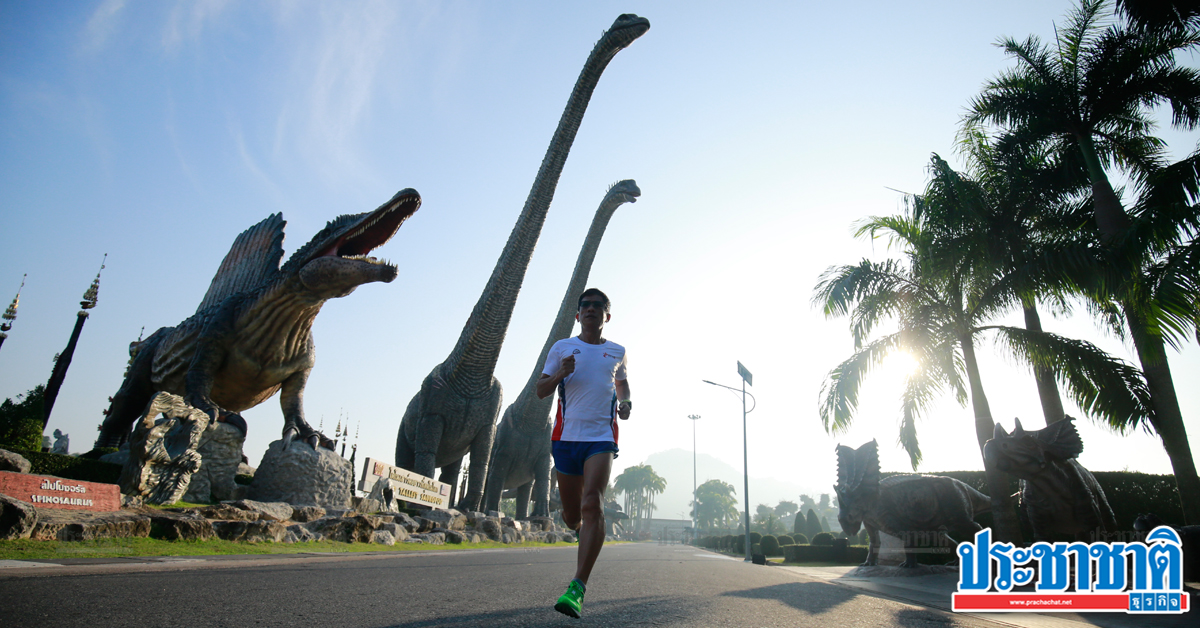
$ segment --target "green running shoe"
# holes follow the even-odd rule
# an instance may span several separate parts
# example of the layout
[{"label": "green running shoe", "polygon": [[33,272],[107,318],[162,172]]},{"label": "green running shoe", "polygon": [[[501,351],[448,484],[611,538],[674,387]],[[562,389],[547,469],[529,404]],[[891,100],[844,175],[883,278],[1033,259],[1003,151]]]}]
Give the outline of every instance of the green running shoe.
[{"label": "green running shoe", "polygon": [[584,590],[578,581],[572,580],[569,584],[566,591],[558,600],[554,607],[559,612],[574,618],[581,618],[582,602],[584,595]]}]

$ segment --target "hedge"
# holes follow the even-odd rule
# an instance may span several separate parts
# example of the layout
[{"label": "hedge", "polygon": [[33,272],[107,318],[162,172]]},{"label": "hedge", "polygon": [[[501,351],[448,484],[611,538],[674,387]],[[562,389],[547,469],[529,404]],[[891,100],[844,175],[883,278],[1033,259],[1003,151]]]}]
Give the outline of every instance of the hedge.
[{"label": "hedge", "polygon": [[117,484],[122,470],[121,465],[101,461],[66,455],[22,450],[14,450],[14,452],[26,458],[31,464],[30,474],[46,475],[75,480],[111,484]]},{"label": "hedge", "polygon": [[860,564],[866,560],[868,548],[863,546],[823,545],[793,545],[782,546],[786,562],[793,563],[826,562],[849,564]]}]

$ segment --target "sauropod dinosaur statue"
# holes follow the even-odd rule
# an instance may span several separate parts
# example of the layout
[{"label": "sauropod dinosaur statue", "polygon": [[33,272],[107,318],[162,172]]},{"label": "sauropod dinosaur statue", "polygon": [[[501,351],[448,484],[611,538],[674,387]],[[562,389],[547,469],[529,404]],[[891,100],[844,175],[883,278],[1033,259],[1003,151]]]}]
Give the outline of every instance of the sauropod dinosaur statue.
[{"label": "sauropod dinosaur statue", "polygon": [[555,342],[569,336],[573,328],[579,295],[585,288],[590,271],[606,228],[616,209],[623,204],[636,202],[641,193],[634,180],[623,180],[610,187],[596,212],[580,253],[567,289],[549,334],[529,379],[512,404],[506,409],[496,430],[484,496],[484,510],[498,510],[503,490],[516,488],[516,519],[527,517],[531,492],[534,499],[533,516],[549,516],[550,464],[551,432],[554,426],[549,416],[553,398],[537,399],[536,383],[541,374],[545,357]]},{"label": "sauropod dinosaur statue", "polygon": [[312,323],[327,299],[348,296],[357,286],[371,282],[391,282],[398,275],[396,266],[366,255],[389,240],[422,203],[418,192],[406,188],[372,212],[341,216],[331,221],[281,267],[285,220],[276,213],[240,234],[225,257],[196,313],[175,327],[162,327],[136,347],[136,355],[106,414],[95,448],[118,446],[128,438],[131,426],[157,392],[167,392],[184,397],[185,403],[208,414],[211,420],[227,421],[245,431],[246,424],[237,413],[259,405],[279,391],[284,418],[283,437],[286,445],[298,436],[314,447],[320,443],[332,449],[333,443],[310,426],[304,418],[302,401],[305,384],[315,363]]},{"label": "sauropod dinosaur statue", "polygon": [[[846,446],[837,446],[838,469],[835,489],[839,504],[838,521],[846,535],[854,536],[864,524],[870,539],[868,556],[863,565],[876,565],[880,544],[879,531],[903,539],[908,549],[913,533],[936,533],[947,538],[946,531],[976,531],[982,528],[973,519],[979,514],[990,511],[991,503],[988,497],[959,480],[943,476],[904,474],[881,478],[876,440],[872,440],[856,450]],[[909,550],[901,567],[914,567],[918,565],[915,554]]]},{"label": "sauropod dinosaur statue", "polygon": [[649,21],[633,14],[621,14],[595,45],[580,74],[545,155],[523,209],[483,291],[449,356],[432,370],[406,408],[398,430],[395,461],[397,466],[432,478],[436,468],[442,469],[441,480],[454,486],[465,455],[469,453],[471,461],[466,495],[459,496],[458,508],[477,511],[482,499],[487,466],[503,389],[493,375],[514,306],[564,164],[594,90],[604,69],[617,53],[649,30]]},{"label": "sauropod dinosaur statue", "polygon": [[1075,459],[1083,451],[1083,444],[1071,416],[1038,430],[1025,431],[1017,418],[1011,435],[997,422],[995,426],[993,438],[985,443],[984,456],[1003,471],[1021,479],[1021,507],[1030,521],[1035,539],[1039,541],[1057,541],[1065,537],[1082,541],[1096,540],[1088,536],[1097,532],[1114,533],[1120,529],[1102,488],[1093,475]]}]

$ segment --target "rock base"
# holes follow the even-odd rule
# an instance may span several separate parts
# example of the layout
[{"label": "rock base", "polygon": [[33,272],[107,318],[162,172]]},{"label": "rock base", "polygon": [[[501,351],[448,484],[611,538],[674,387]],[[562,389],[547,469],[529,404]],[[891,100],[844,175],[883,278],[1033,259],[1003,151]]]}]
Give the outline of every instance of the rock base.
[{"label": "rock base", "polygon": [[250,499],[266,502],[285,502],[292,505],[309,505],[329,509],[348,509],[351,505],[351,487],[353,480],[353,471],[349,462],[332,451],[319,447],[314,449],[302,441],[293,441],[285,450],[280,439],[270,444],[256,472],[248,493]]},{"label": "rock base", "polygon": [[200,469],[193,474],[187,491],[182,500],[194,503],[204,503],[235,499],[237,488],[235,478],[242,463],[243,447],[245,437],[239,429],[227,423],[211,422],[201,436],[197,452],[201,455],[202,463]]}]

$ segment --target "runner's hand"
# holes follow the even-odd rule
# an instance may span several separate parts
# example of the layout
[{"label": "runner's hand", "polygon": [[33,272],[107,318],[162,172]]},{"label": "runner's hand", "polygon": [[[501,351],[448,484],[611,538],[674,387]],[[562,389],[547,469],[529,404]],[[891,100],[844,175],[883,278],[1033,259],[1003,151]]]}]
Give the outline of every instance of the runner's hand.
[{"label": "runner's hand", "polygon": [[618,417],[623,420],[627,420],[629,418],[631,409],[631,403],[627,401],[623,401],[618,404]]},{"label": "runner's hand", "polygon": [[560,379],[564,379],[575,371],[575,359],[574,355],[569,355],[563,359],[558,372]]}]

